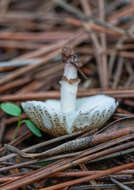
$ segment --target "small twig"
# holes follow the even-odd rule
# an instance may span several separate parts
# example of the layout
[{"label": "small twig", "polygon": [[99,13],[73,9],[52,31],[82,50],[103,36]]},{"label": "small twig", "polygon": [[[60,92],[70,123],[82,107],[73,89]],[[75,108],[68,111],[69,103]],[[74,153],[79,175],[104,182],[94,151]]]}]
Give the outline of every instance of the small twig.
[{"label": "small twig", "polygon": [[133,34],[132,36],[129,32],[127,32],[124,30],[120,28],[114,26],[109,23],[105,22],[101,20],[95,19],[94,17],[90,16],[85,16],[81,11],[74,7],[68,4],[61,0],[52,0],[55,2],[59,4],[63,8],[68,11],[74,14],[79,18],[84,21],[87,21],[92,20],[93,23],[97,25],[102,26],[115,31],[124,35],[129,36],[132,38],[133,38]]},{"label": "small twig", "polygon": [[[110,189],[116,188],[116,185],[114,184],[97,184],[95,185],[82,185],[70,187],[70,190],[87,190],[97,188],[101,188],[102,190],[107,189],[105,190]],[[129,182],[124,182],[125,185],[133,185],[134,183],[133,181]]]},{"label": "small twig", "polygon": [[119,187],[124,190],[133,190],[122,183],[118,181],[112,177],[110,177],[111,181],[117,185]]},{"label": "small twig", "polygon": [[[101,33],[100,36],[101,44],[102,48],[101,46],[102,49],[100,57],[101,55],[101,62],[100,66],[102,71],[101,74],[103,78],[103,85],[104,89],[108,88],[108,82],[109,84],[108,80],[108,76],[107,65],[107,55],[105,54],[103,54],[103,50],[104,52],[107,48],[106,45],[107,47],[106,42],[106,37],[105,33]],[[104,4],[104,0],[100,0],[102,1],[98,1],[99,7],[99,12],[100,12],[99,14],[102,21],[104,21],[105,17],[105,11]]]},{"label": "small twig", "polygon": [[[20,93],[12,95],[1,95],[0,98],[0,102],[7,101],[15,101],[13,102],[22,101],[33,100],[37,100],[54,99],[52,98],[56,99],[60,98],[60,94],[59,91],[56,91],[52,90],[54,91],[37,92],[30,92],[24,95],[25,94],[20,94]],[[130,88],[130,89],[114,89],[103,90],[99,88],[100,89],[90,89],[90,91],[88,90],[82,90],[78,92],[78,97],[83,97],[95,95],[99,94],[103,94],[112,96],[116,98],[134,98],[134,89]]]},{"label": "small twig", "polygon": [[[27,139],[32,136],[32,133],[29,131],[26,132],[22,135],[11,141],[9,144],[13,146],[17,146],[18,145],[23,141]],[[5,151],[3,146],[1,149],[0,147],[0,155],[2,155],[6,152]],[[10,156],[9,155],[9,157],[10,157]],[[12,158],[12,157],[11,156],[11,158]]]},{"label": "small twig", "polygon": [[119,59],[116,71],[113,84],[112,87],[113,88],[117,88],[118,83],[119,83],[122,71],[124,62],[124,59],[123,58],[119,58]]},{"label": "small twig", "polygon": [[[60,159],[71,158],[80,154],[82,152],[78,152],[76,153],[72,153],[64,154],[56,156],[53,156],[49,158],[41,159],[40,160],[34,159],[27,161],[25,159],[25,162],[22,158],[21,156],[20,160],[22,161],[23,160],[23,162],[16,164],[11,165],[13,166],[8,166],[2,167],[0,168],[0,172],[12,170],[10,169],[26,168],[27,166],[27,168],[34,164],[46,162],[59,160]],[[15,149],[11,149],[14,151],[16,151]],[[9,150],[12,150],[10,149],[9,147]]]},{"label": "small twig", "polygon": [[[103,63],[101,61],[102,52],[102,48],[101,47],[97,36],[94,32],[90,26],[90,22],[84,22],[83,25],[86,31],[88,32],[89,36],[91,36],[91,39],[93,43],[95,51],[94,49],[94,51],[96,56],[96,60],[98,65],[98,69],[100,80],[100,82],[102,87],[105,88],[106,83],[104,82],[106,81],[104,77],[104,74],[101,74],[104,72],[102,71],[103,69],[102,70],[103,65],[102,67]],[[84,4],[82,0],[81,2],[83,7],[86,14],[86,15],[91,16],[91,9],[88,3],[87,4],[85,7],[85,2]]]},{"label": "small twig", "polygon": [[46,188],[42,188],[41,190],[56,190],[64,187],[73,185],[87,181],[93,179],[97,179],[101,177],[103,177],[107,175],[115,173],[127,168],[132,168],[134,166],[134,162],[131,163],[122,165],[122,166],[115,167],[111,169],[108,169],[104,171],[101,173],[95,174],[97,175],[92,175],[87,177],[79,178],[81,179],[72,180],[68,182],[66,182],[56,185],[51,186]]},{"label": "small twig", "polygon": [[[111,155],[107,155],[101,158],[99,158],[89,162],[90,163],[98,162],[104,160],[113,158],[127,154],[134,152],[134,148],[132,148],[122,151],[120,151],[115,153],[109,154]],[[134,144],[132,143],[130,143],[130,146]],[[125,143],[125,145],[126,145],[126,144]],[[129,145],[129,144],[128,143],[128,145]],[[127,146],[127,148],[128,148],[128,147]]]},{"label": "small twig", "polygon": [[[23,68],[18,69],[18,70],[13,72],[7,76],[1,79],[0,80],[0,85],[5,84],[3,83],[7,83],[12,80],[24,74],[26,74],[26,72],[32,71],[34,69],[38,68],[38,67],[43,65],[43,64],[59,55],[59,54],[61,50],[59,49],[58,48],[61,48],[62,47],[69,42],[71,43],[69,44],[76,45],[80,43],[85,39],[85,36],[81,35],[81,38],[80,35],[81,34],[83,34],[79,32],[77,35],[78,36],[74,35],[72,37],[67,40],[62,41],[58,44],[55,45],[54,51],[48,54],[37,63],[29,65]],[[19,60],[26,59],[28,57],[29,59],[29,56],[23,56],[14,60]],[[49,51],[48,52],[51,50],[47,51],[49,50],[45,51],[45,52]],[[55,50],[56,48],[58,49],[56,50]],[[72,40],[71,42],[69,41]]]},{"label": "small twig", "polygon": [[[10,151],[17,154],[18,155],[23,158],[27,158],[32,159],[48,157],[61,153],[71,152],[73,151],[80,150],[89,146],[91,146],[99,144],[100,143],[106,142],[108,143],[104,144],[99,145],[101,146],[95,147],[94,146],[94,150],[90,150],[86,152],[86,154],[85,155],[81,154],[81,156],[83,156],[87,155],[87,152],[90,154],[102,149],[107,148],[120,142],[126,141],[126,139],[130,139],[133,138],[134,135],[125,136],[125,138],[121,138],[121,139],[118,137],[124,136],[124,135],[129,133],[130,130],[132,134],[134,131],[134,129],[132,128],[124,128],[126,129],[121,129],[117,131],[114,131],[109,134],[106,131],[106,133],[90,136],[76,139],[62,144],[58,146],[44,152],[40,153],[32,153],[34,154],[29,153],[25,153],[25,152],[18,149],[17,148],[10,145],[5,145],[5,148]],[[111,141],[110,140],[114,139],[114,138],[118,138],[118,140],[115,139],[115,140]],[[110,142],[107,142],[109,139]],[[127,146],[127,144],[123,146]],[[130,146],[129,143],[128,146]]]},{"label": "small twig", "polygon": [[15,67],[19,67],[27,65],[39,63],[37,62],[41,61],[41,59],[37,58],[39,59],[30,59],[18,61],[12,61],[0,62],[0,67],[10,67],[8,66],[12,67],[11,66]]},{"label": "small twig", "polygon": [[4,135],[6,125],[5,124],[5,119],[4,117],[1,121],[0,132],[0,145],[2,143]]},{"label": "small twig", "polygon": [[[115,61],[116,56],[117,52],[117,49],[123,44],[126,39],[129,39],[125,36],[121,38],[117,41],[117,42],[115,46],[115,48],[110,58],[109,63],[109,77],[111,77],[112,72]],[[128,31],[130,32],[128,33],[132,33],[134,30],[134,25],[132,25]]]},{"label": "small twig", "polygon": [[5,149],[6,149],[13,152],[14,153],[15,153],[21,157],[24,158],[31,158],[33,159],[38,158],[49,157],[53,155],[55,155],[61,153],[71,152],[73,151],[80,150],[87,147],[89,144],[90,146],[90,142],[92,138],[93,137],[87,137],[83,138],[79,138],[75,140],[67,142],[68,143],[64,143],[56,147],[44,152],[40,153],[36,153],[30,154],[31,153],[26,153],[18,149],[17,148],[10,145],[5,145]]},{"label": "small twig", "polygon": [[[75,133],[67,135],[63,136],[62,136],[49,140],[48,141],[37,144],[23,150],[25,152],[32,152],[36,150],[38,148],[44,147],[53,143],[59,142],[59,141],[70,138],[75,137],[81,134],[83,132],[77,132]],[[10,154],[6,156],[0,158],[0,161],[6,160],[12,158],[16,156],[16,154]],[[17,145],[15,143],[11,143],[10,145],[15,145],[13,146]],[[17,141],[15,140],[14,140],[15,142]]]}]

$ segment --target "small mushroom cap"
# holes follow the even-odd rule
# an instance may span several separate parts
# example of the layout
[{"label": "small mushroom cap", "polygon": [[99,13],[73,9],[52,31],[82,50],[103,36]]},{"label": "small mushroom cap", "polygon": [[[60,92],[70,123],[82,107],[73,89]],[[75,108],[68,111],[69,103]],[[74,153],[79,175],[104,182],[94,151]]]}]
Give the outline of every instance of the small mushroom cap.
[{"label": "small mushroom cap", "polygon": [[108,96],[102,95],[98,95],[90,97],[77,99],[76,104],[76,110],[72,112],[69,112],[65,113],[61,112],[61,108],[60,101],[58,100],[48,100],[44,102],[38,101],[30,101],[22,103],[22,106],[24,110],[30,119],[42,130],[54,136],[59,136],[72,133],[78,131],[87,131],[92,129],[101,127],[112,115],[116,109],[118,105],[118,102],[113,98]]}]

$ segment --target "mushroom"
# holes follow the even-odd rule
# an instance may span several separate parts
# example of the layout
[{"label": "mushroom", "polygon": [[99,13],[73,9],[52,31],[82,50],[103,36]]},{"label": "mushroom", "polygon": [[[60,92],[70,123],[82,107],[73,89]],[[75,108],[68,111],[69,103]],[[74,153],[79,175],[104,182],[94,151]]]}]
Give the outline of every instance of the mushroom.
[{"label": "mushroom", "polygon": [[61,88],[61,100],[48,100],[44,102],[38,101],[29,101],[22,103],[22,107],[30,119],[42,130],[54,136],[59,136],[72,133],[78,131],[87,131],[92,129],[101,127],[112,115],[117,107],[118,103],[114,98],[104,95],[97,95],[89,97],[81,98],[76,99],[78,87],[80,80],[78,77],[77,71],[78,61],[77,56],[73,53],[71,49],[64,47],[62,54],[64,64],[65,64],[63,77],[60,82]]}]

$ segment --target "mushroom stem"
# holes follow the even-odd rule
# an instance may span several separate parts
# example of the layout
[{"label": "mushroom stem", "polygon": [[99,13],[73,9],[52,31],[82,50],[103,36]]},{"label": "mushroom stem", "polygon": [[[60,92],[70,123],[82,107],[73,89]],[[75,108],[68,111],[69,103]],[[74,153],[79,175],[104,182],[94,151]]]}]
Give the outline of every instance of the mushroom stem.
[{"label": "mushroom stem", "polygon": [[60,81],[61,87],[61,109],[63,113],[70,112],[76,111],[75,110],[76,106],[76,100],[77,92],[78,88],[79,80],[77,77],[77,71],[76,67],[72,64],[70,63],[66,63],[65,66],[64,71],[64,75],[62,81]]}]

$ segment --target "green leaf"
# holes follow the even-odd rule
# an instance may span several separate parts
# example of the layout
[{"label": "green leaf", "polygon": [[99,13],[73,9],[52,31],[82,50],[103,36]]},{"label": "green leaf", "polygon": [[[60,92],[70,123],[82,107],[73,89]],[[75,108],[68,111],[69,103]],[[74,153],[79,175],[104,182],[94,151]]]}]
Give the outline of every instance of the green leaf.
[{"label": "green leaf", "polygon": [[0,108],[6,113],[13,116],[20,116],[21,112],[21,108],[15,104],[10,102],[6,102],[8,103],[2,103],[0,104]]},{"label": "green leaf", "polygon": [[21,123],[25,123],[29,129],[32,133],[39,137],[43,136],[42,135],[40,131],[36,126],[37,125],[33,124],[34,123],[30,120],[22,120]]}]

